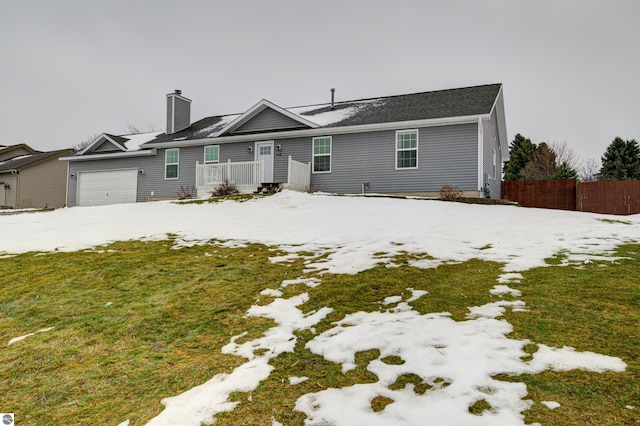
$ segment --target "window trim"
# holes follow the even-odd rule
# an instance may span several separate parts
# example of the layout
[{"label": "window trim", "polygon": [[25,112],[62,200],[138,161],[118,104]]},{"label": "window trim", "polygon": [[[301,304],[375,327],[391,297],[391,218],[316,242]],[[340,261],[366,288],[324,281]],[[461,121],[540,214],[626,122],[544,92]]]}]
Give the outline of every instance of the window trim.
[{"label": "window trim", "polygon": [[[220,146],[218,145],[208,145],[203,147],[203,163],[206,164],[219,164],[220,162]],[[215,161],[207,161],[206,155],[207,149],[208,148],[215,148],[213,147],[217,148],[218,159]]]},{"label": "window trim", "polygon": [[[311,168],[312,174],[326,174],[331,173],[332,167],[332,150],[333,152],[332,143],[332,136],[319,136],[312,138],[312,166]],[[315,154],[315,142],[320,139],[329,139],[329,152],[327,155],[326,153],[320,154]],[[325,171],[315,171],[315,157],[324,157],[329,156],[329,170]]]},{"label": "window trim", "polygon": [[[165,156],[164,179],[167,180],[175,180],[179,179],[179,165],[180,149],[178,148],[169,148],[165,150]],[[176,169],[176,177],[167,177],[167,168],[169,165],[173,165],[177,166]],[[171,151],[176,151],[177,153],[177,159],[175,163],[168,163],[167,161],[168,153]]]},{"label": "window trim", "polygon": [[[395,156],[394,160],[395,166],[395,170],[413,170],[419,168],[419,129],[407,129],[405,130],[396,130],[395,135]],[[398,153],[402,151],[402,152],[407,151],[412,151],[415,150],[416,154],[416,165],[413,167],[398,167]],[[411,148],[407,149],[408,148],[398,149],[398,138],[399,134],[404,133],[408,133],[410,132],[415,132],[416,138],[416,144],[415,148]]]},{"label": "window trim", "polygon": [[492,153],[493,177],[494,181],[497,177],[497,152],[495,146]]}]

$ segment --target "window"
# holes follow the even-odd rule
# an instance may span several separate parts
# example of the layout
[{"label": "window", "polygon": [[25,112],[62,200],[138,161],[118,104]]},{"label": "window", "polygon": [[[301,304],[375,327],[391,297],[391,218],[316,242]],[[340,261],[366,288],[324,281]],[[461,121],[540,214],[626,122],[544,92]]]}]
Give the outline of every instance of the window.
[{"label": "window", "polygon": [[496,150],[497,149],[493,148],[493,158],[492,156],[493,164],[493,178],[496,179],[497,175],[497,155]]},{"label": "window", "polygon": [[313,173],[331,173],[331,161],[332,137],[318,137],[313,139]]},{"label": "window", "polygon": [[270,155],[271,155],[271,146],[260,146],[259,149],[259,156]]},{"label": "window", "polygon": [[173,149],[167,149],[165,152],[165,179],[178,179],[179,157],[179,151],[178,147]]},{"label": "window", "polygon": [[396,169],[411,168],[417,168],[418,166],[417,160],[418,156],[418,130],[408,130],[404,131],[396,131]]},{"label": "window", "polygon": [[217,163],[219,162],[219,146],[205,146],[204,149],[204,164],[208,164]]}]

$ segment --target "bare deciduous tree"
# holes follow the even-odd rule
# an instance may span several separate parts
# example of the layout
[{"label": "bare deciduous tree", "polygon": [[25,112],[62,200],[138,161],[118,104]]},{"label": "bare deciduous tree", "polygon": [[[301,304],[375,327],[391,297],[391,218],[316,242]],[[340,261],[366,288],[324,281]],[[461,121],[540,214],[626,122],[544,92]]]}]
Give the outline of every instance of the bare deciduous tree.
[{"label": "bare deciduous tree", "polygon": [[601,166],[599,161],[593,158],[589,158],[583,163],[579,169],[579,177],[581,182],[593,182],[597,181]]},{"label": "bare deciduous tree", "polygon": [[72,146],[72,149],[79,151],[83,149],[93,142],[99,135],[100,134],[96,133],[88,137],[77,143]]},{"label": "bare deciduous tree", "polygon": [[563,164],[567,167],[574,170],[578,170],[580,167],[580,161],[579,157],[573,149],[569,147],[566,141],[562,142],[553,142],[549,145],[551,149],[555,155],[557,164]]},{"label": "bare deciduous tree", "polygon": [[124,133],[127,134],[138,134],[157,131],[156,125],[150,124],[147,126],[147,130],[142,130],[142,128],[138,126],[131,123],[127,123],[124,127]]}]

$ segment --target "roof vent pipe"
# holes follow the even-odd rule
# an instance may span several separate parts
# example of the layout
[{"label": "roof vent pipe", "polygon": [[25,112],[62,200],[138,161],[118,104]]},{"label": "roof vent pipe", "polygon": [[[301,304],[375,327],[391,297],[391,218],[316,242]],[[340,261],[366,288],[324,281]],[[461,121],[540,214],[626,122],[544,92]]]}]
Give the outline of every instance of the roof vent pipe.
[{"label": "roof vent pipe", "polygon": [[333,111],[334,107],[334,102],[335,88],[331,88],[331,108]]}]

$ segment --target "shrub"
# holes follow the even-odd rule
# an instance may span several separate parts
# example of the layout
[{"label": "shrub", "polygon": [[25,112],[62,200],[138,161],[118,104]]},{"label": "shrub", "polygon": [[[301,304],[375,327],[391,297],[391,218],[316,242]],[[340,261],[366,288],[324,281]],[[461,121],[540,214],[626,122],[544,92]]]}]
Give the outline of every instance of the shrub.
[{"label": "shrub", "polygon": [[457,200],[462,197],[463,193],[457,186],[453,187],[450,185],[443,185],[440,190],[440,197],[441,199],[453,201]]},{"label": "shrub", "polygon": [[177,193],[179,200],[196,198],[196,190],[194,187],[188,186],[181,186]]},{"label": "shrub", "polygon": [[211,197],[218,197],[222,196],[240,194],[235,183],[226,180],[217,186],[211,193]]}]

